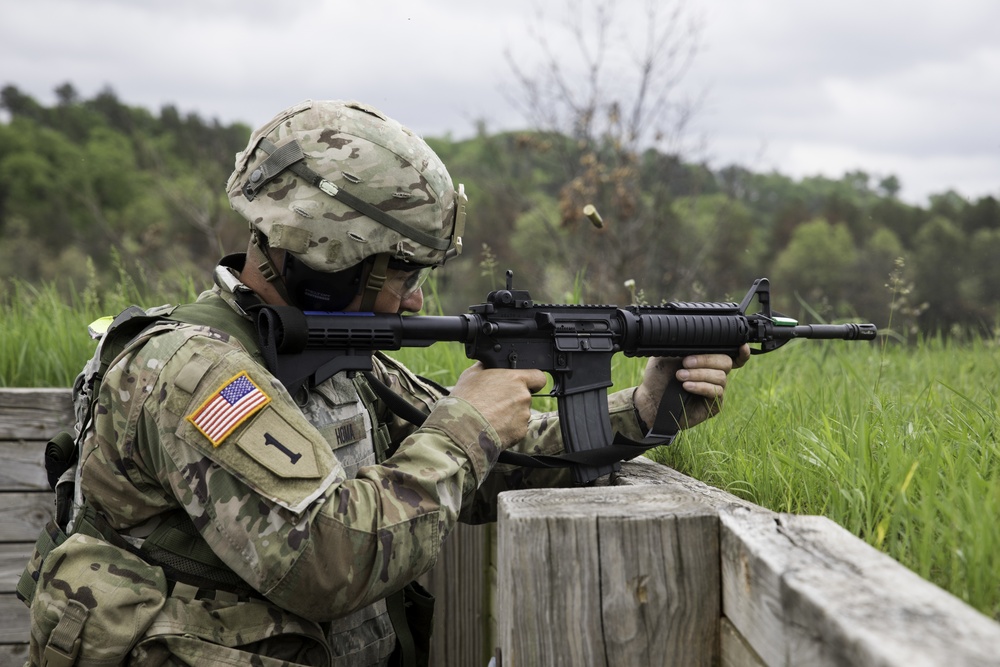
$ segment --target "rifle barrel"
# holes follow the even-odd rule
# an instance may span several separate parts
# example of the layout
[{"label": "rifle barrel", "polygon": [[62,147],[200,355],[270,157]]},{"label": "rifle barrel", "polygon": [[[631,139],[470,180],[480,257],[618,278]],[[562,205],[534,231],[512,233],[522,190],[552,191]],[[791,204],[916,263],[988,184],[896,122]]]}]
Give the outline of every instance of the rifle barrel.
[{"label": "rifle barrel", "polygon": [[779,327],[774,328],[775,337],[780,338],[834,339],[839,340],[874,340],[877,336],[877,328],[872,324],[847,323],[840,325],[819,324],[809,325],[800,325],[785,328]]}]

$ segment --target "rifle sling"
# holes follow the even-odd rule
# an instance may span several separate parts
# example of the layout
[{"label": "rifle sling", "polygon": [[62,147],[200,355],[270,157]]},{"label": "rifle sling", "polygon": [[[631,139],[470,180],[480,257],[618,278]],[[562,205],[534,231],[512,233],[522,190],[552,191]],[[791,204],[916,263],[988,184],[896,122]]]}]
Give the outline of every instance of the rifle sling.
[{"label": "rifle sling", "polygon": [[[681,413],[682,408],[674,412],[677,399],[683,407],[683,398],[675,392],[666,392],[663,397],[654,427],[643,441],[636,441],[617,433],[611,445],[585,451],[569,452],[559,455],[540,455],[534,456],[508,450],[500,453],[498,462],[532,468],[566,468],[577,466],[600,467],[637,457],[652,447],[671,444],[678,429],[677,418],[673,415]],[[370,372],[363,373],[372,389],[393,413],[417,427],[423,424],[428,415],[403,399],[400,395],[394,392]],[[673,401],[667,397],[667,393],[673,393]]]}]

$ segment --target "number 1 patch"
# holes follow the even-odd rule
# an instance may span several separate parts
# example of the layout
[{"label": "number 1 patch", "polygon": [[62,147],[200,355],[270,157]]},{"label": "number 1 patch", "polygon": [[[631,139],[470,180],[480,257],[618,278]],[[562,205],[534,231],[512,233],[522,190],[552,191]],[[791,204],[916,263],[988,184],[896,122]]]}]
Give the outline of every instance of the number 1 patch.
[{"label": "number 1 patch", "polygon": [[201,433],[207,437],[214,447],[218,447],[237,427],[272,400],[251,380],[245,372],[241,372],[227,382],[215,392],[193,413],[186,417]]}]

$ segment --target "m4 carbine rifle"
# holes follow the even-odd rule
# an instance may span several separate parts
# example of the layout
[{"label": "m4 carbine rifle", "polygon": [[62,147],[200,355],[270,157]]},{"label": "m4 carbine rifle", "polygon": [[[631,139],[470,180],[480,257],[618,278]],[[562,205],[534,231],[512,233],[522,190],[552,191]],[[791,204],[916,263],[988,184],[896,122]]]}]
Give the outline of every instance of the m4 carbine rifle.
[{"label": "m4 carbine rifle", "polygon": [[[467,356],[491,368],[533,368],[551,374],[566,454],[558,457],[529,457],[505,451],[500,460],[525,465],[570,465],[576,482],[584,483],[617,469],[619,461],[632,458],[653,446],[670,443],[676,433],[687,395],[676,380],[666,389],[654,424],[645,438],[637,442],[611,432],[607,398],[613,355],[682,357],[695,354],[722,353],[735,357],[743,343],[753,343],[752,354],[771,352],[794,338],[856,340],[873,340],[878,333],[874,324],[802,325],[771,310],[768,279],[756,279],[741,303],[672,302],[657,306],[567,305],[535,304],[527,291],[513,288],[513,272],[507,271],[506,288],[490,292],[485,303],[470,307],[470,313],[456,316],[409,316],[393,314],[304,312],[292,307],[266,306],[259,311],[257,323],[262,348],[271,371],[292,393],[304,385],[313,386],[342,371],[371,371],[373,351],[427,346],[440,341],[464,342]],[[747,314],[756,298],[760,309]]]}]

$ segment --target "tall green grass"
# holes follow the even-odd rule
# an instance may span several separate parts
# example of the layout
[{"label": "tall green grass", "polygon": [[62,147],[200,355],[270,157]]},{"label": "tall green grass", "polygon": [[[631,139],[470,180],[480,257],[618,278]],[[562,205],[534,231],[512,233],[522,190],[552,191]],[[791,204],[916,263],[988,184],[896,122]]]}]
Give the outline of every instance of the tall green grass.
[{"label": "tall green grass", "polygon": [[188,279],[179,279],[169,284],[149,285],[141,277],[134,277],[122,270],[113,290],[98,290],[94,278],[86,285],[57,286],[53,284],[38,286],[15,280],[0,280],[0,387],[68,387],[95,349],[95,343],[88,334],[88,325],[99,317],[117,314],[130,305],[152,306],[193,300],[199,294],[196,285]]},{"label": "tall green grass", "polygon": [[794,342],[777,352],[756,358],[732,376],[722,414],[702,426],[684,433],[672,447],[655,451],[654,458],[706,482],[776,511],[825,515],[910,568],[994,618],[1000,619],[1000,456],[997,394],[1000,359],[994,346],[982,340],[958,345],[935,337],[913,347],[880,347],[854,343]]},{"label": "tall green grass", "polygon": [[[722,413],[699,427],[683,433],[671,447],[655,450],[649,455],[685,473],[776,511],[825,515],[989,616],[1000,619],[1000,460],[997,388],[1000,384],[1000,355],[992,341],[975,340],[961,344],[931,337],[911,346],[796,340],[774,353],[756,357],[731,376]],[[192,300],[199,290],[193,284],[174,286],[172,296],[142,287],[124,277],[115,293],[99,295],[86,289],[69,295],[51,287],[38,288],[18,283],[4,284],[0,303],[0,386],[67,386],[94,349],[85,327],[98,316],[116,313],[131,303],[147,305]],[[469,363],[459,345],[440,343],[428,348],[401,351],[395,355],[416,371],[449,385]],[[612,370],[618,387],[638,382],[644,362],[618,356]],[[553,409],[552,400],[540,400],[536,408]]]}]

